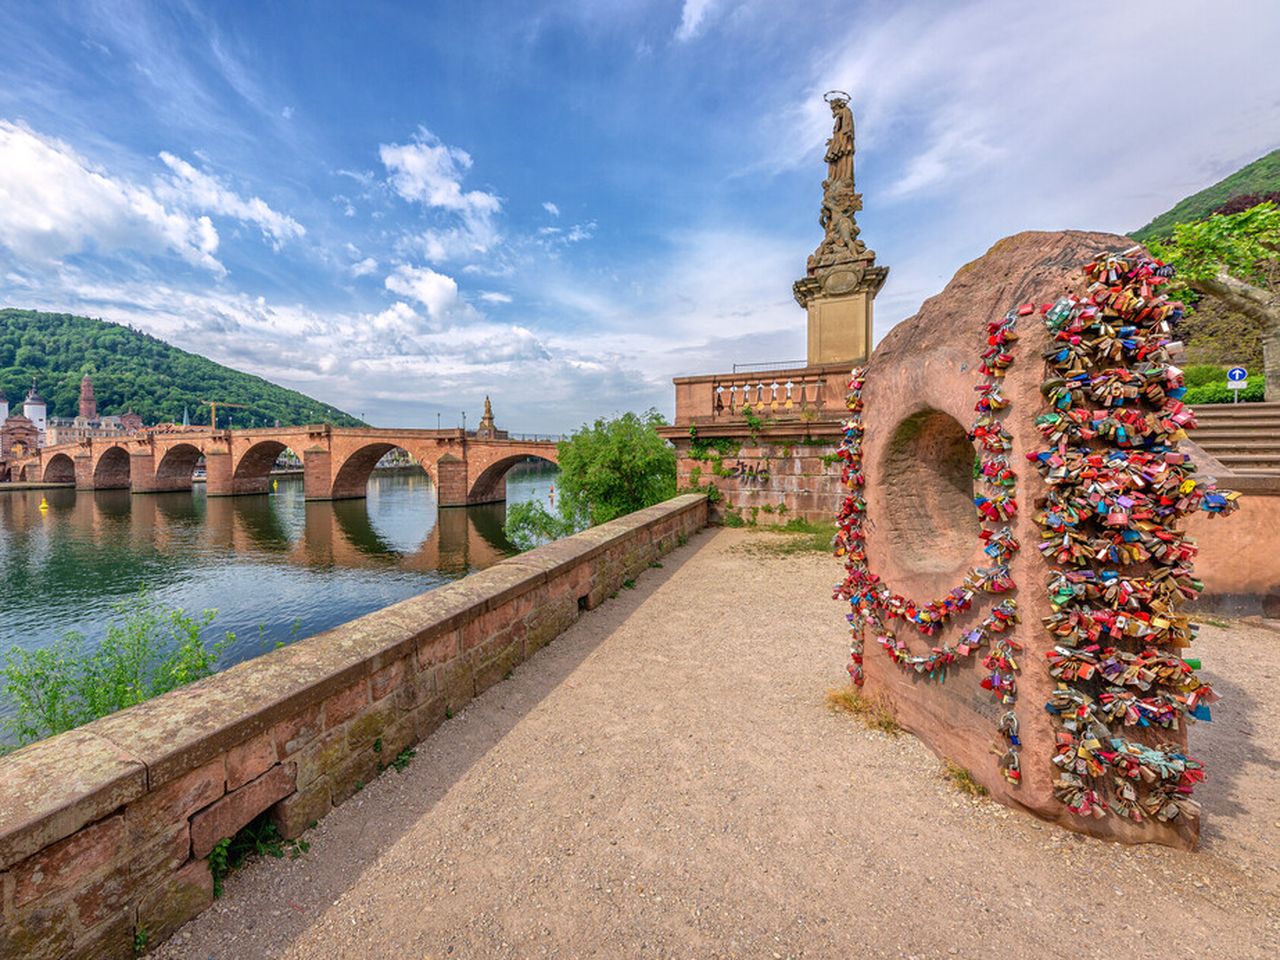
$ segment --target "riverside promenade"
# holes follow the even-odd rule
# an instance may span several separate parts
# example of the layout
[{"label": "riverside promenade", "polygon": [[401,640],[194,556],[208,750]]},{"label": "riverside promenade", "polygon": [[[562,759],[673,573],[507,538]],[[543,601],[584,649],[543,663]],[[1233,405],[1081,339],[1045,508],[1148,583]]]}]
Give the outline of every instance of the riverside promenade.
[{"label": "riverside promenade", "polygon": [[387,771],[307,833],[311,850],[297,860],[258,860],[227,878],[225,895],[153,954],[162,958],[514,958],[1027,957],[1272,957],[1280,948],[1280,766],[1277,634],[1258,627],[1206,625],[1196,649],[1223,701],[1191,734],[1194,752],[1211,760],[1212,777],[1199,792],[1206,820],[1199,852],[1120,846],[1074,835],[993,803],[964,796],[940,776],[939,761],[913,737],[887,735],[825,708],[825,692],[842,681],[847,654],[841,605],[826,599],[840,566],[821,552],[782,552],[785,534],[723,529],[702,532],[572,627],[423,741],[406,772]]}]

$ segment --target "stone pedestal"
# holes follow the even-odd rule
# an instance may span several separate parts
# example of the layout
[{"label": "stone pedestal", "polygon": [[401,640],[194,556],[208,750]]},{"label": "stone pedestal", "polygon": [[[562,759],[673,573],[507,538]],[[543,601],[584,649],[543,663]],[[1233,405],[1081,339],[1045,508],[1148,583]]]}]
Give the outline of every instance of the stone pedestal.
[{"label": "stone pedestal", "polygon": [[812,366],[830,362],[849,361],[850,365],[861,362],[870,354],[873,326],[873,301],[864,291],[843,297],[821,297],[810,301],[807,308],[808,320],[808,363]]}]

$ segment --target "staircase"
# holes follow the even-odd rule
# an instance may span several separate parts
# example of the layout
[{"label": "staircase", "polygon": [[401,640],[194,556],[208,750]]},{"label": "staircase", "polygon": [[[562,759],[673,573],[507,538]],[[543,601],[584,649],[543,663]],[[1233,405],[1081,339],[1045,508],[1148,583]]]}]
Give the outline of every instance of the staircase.
[{"label": "staircase", "polygon": [[1198,428],[1190,432],[1191,439],[1236,474],[1280,476],[1280,402],[1202,405],[1195,408]]}]

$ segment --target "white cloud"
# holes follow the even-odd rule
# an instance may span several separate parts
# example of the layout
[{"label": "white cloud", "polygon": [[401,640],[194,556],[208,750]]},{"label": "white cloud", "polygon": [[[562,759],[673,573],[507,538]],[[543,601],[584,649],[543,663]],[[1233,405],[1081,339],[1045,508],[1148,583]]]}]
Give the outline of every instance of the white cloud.
[{"label": "white cloud", "polygon": [[129,250],[150,254],[175,253],[186,261],[222,276],[226,270],[215,256],[220,238],[210,218],[166,204],[156,191],[109,175],[93,166],[62,141],[44,137],[25,126],[0,119],[0,244],[22,259],[48,263],[69,255],[90,251],[102,253]]},{"label": "white cloud", "polygon": [[298,239],[305,235],[306,229],[294,219],[273,209],[259,197],[243,198],[211,174],[198,170],[186,161],[167,152],[160,152],[160,158],[173,173],[172,177],[159,181],[156,189],[158,194],[181,206],[232,217],[238,220],[257,225],[276,251],[288,240]]},{"label": "white cloud", "polygon": [[684,0],[681,17],[681,21],[675,32],[675,40],[682,42],[686,42],[696,37],[702,28],[708,14],[717,4],[720,0]]},{"label": "white cloud", "polygon": [[479,299],[485,302],[503,304],[508,304],[513,302],[513,298],[506,293],[490,291],[486,291],[479,294]]},{"label": "white cloud", "polygon": [[456,281],[427,267],[416,267],[406,264],[399,264],[385,279],[385,285],[388,290],[413,299],[425,306],[431,318],[438,320],[457,302],[458,290]]},{"label": "white cloud", "polygon": [[372,274],[378,270],[379,265],[377,260],[372,257],[367,257],[352,264],[351,269],[353,276],[360,277]]},{"label": "white cloud", "polygon": [[420,127],[411,144],[382,144],[379,148],[380,157],[388,172],[390,186],[404,200],[421,203],[428,209],[446,217],[450,225],[430,228],[414,239],[420,252],[431,262],[465,259],[488,251],[501,240],[493,219],[501,209],[501,200],[496,195],[478,190],[463,191],[462,178],[473,162],[466,150],[444,144],[425,127]]},{"label": "white cloud", "polygon": [[548,201],[544,201],[542,204],[543,209],[549,214],[554,217],[559,217],[561,213],[560,208],[554,202]]},{"label": "white cloud", "polygon": [[285,106],[281,111],[281,116],[287,120],[291,120],[294,115],[294,107],[290,106]]}]

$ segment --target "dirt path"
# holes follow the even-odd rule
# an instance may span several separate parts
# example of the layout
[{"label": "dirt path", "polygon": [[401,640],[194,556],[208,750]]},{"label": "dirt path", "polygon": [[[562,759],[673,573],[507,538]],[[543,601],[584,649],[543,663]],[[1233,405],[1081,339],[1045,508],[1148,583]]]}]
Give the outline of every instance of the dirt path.
[{"label": "dirt path", "polygon": [[965,799],[938,776],[939,761],[912,737],[890,738],[824,708],[824,692],[841,680],[846,655],[840,606],[825,599],[838,567],[823,555],[762,556],[749,545],[776,535],[723,530],[704,534],[580,623],[424,742],[405,774],[390,771],[321,822],[304,859],[254,863],[228,878],[226,896],[156,953],[163,958],[250,960],[259,958],[808,957],[1263,958],[1280,953],[1280,635],[1260,630],[1206,628],[1197,651],[1224,699],[1216,722],[1193,730],[1194,751],[1209,760],[1212,779],[1201,790],[1207,824],[1200,853],[1117,847],[1070,834],[988,802]]}]

